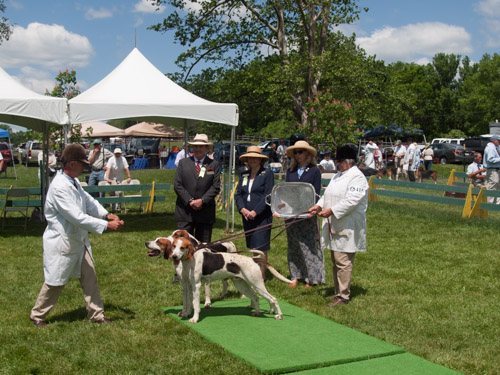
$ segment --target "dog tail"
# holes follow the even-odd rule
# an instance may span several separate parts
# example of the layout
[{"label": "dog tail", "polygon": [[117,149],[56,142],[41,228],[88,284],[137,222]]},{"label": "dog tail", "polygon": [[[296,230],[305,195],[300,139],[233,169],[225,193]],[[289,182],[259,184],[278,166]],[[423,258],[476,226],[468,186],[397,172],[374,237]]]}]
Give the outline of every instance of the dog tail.
[{"label": "dog tail", "polygon": [[292,280],[287,279],[287,278],[282,275],[272,266],[268,263],[266,265],[267,269],[271,272],[271,274],[281,281],[285,282],[286,283],[292,283]]}]

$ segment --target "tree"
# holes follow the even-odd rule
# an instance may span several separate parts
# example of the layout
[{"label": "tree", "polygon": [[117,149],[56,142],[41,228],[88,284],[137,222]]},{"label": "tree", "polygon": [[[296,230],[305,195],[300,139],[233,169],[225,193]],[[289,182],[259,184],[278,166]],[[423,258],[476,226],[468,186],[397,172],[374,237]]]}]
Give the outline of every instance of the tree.
[{"label": "tree", "polygon": [[[51,92],[49,92],[47,88],[45,95],[49,96],[67,98],[68,100],[80,94],[80,90],[77,83],[76,72],[73,68],[70,72],[68,68],[64,71],[59,70],[59,74],[55,77],[56,83]],[[69,138],[70,142],[80,142],[82,137],[81,128],[82,128],[81,124],[76,124],[71,127]],[[55,139],[64,139],[64,129],[60,126],[53,134]],[[53,146],[61,148],[59,142]]]},{"label": "tree", "polygon": [[[10,36],[12,33],[12,27],[9,23],[9,19],[5,17],[1,17],[0,20],[0,43],[1,45],[4,40],[9,40]],[[4,5],[5,1],[4,0],[0,0],[0,13],[5,13],[6,6]]]},{"label": "tree", "polygon": [[165,32],[171,30],[175,31],[174,39],[188,49],[178,57],[177,62],[187,76],[199,62],[219,63],[230,68],[239,69],[255,57],[274,54],[280,59],[281,68],[278,78],[285,83],[294,114],[301,123],[306,124],[308,119],[305,104],[307,98],[316,95],[325,69],[329,62],[324,59],[328,36],[333,27],[345,23],[351,23],[359,18],[360,11],[355,0],[266,0],[207,0],[203,2],[178,0],[156,0],[155,5],[165,4],[176,9],[161,23],[151,26],[154,31]]}]

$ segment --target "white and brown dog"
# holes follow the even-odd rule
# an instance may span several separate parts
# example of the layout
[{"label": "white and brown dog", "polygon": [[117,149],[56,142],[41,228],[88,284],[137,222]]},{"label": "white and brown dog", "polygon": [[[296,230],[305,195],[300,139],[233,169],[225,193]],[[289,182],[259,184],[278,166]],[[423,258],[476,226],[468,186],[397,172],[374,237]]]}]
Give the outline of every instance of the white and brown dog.
[{"label": "white and brown dog", "polygon": [[283,282],[289,283],[292,281],[287,279],[266,262],[264,252],[257,250],[247,250],[255,256],[251,258],[237,253],[215,253],[209,249],[203,248],[196,251],[192,243],[187,238],[176,238],[173,243],[172,258],[182,263],[183,308],[179,315],[188,318],[194,309],[194,315],[189,321],[194,324],[199,320],[200,306],[200,288],[202,282],[210,282],[214,280],[221,280],[232,279],[235,286],[240,292],[251,299],[251,308],[255,309],[253,316],[260,316],[260,311],[258,294],[267,299],[271,307],[270,314],[276,313],[275,319],[282,319],[282,314],[277,300],[267,290],[265,286],[262,272],[259,263],[264,263],[265,267],[276,277]]},{"label": "white and brown dog", "polygon": [[[190,241],[192,245],[196,248],[200,246],[201,242],[184,230],[177,230],[167,237],[159,237],[152,241],[146,241],[145,246],[149,249],[148,254],[150,256],[157,256],[163,253],[164,258],[168,260],[172,257],[172,245],[175,239],[180,238],[184,238]],[[210,250],[216,252],[236,252],[237,250],[235,245],[230,241],[225,242],[210,244]],[[209,283],[205,283],[205,300],[204,307],[211,307],[211,295]],[[174,264],[177,276],[182,279],[182,263],[179,261],[174,259]],[[228,285],[227,281],[223,279],[223,287],[219,299],[224,298]]]}]

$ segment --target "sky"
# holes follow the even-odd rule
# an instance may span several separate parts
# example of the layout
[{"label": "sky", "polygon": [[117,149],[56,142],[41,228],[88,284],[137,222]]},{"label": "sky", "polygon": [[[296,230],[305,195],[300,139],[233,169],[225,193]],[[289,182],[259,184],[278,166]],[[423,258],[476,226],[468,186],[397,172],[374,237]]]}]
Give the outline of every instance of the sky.
[{"label": "sky", "polygon": [[[14,26],[14,32],[9,41],[0,44],[0,66],[27,87],[39,93],[52,89],[58,72],[67,68],[76,70],[80,90],[84,91],[98,82],[113,70],[136,46],[146,58],[163,73],[180,71],[175,64],[176,57],[183,51],[182,46],[175,44],[172,35],[160,33],[146,29],[151,25],[161,22],[171,9],[163,6],[158,10],[147,0],[49,0],[5,0],[6,12],[0,15],[7,17]],[[351,25],[343,25],[339,28],[346,34],[356,34],[358,44],[369,53],[388,63],[400,61],[424,64],[431,62],[434,55],[440,52],[470,56],[472,61],[479,61],[484,53],[492,54],[500,51],[500,0],[358,0],[360,8],[369,7],[369,12],[360,14],[360,20]]]}]

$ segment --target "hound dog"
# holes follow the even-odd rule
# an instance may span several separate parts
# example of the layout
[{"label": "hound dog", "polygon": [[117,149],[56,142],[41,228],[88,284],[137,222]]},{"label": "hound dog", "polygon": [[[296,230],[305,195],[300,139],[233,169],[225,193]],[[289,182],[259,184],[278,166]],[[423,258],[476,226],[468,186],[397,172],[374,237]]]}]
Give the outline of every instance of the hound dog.
[{"label": "hound dog", "polygon": [[201,282],[209,282],[213,280],[219,280],[232,279],[235,286],[239,292],[251,298],[251,308],[255,309],[253,316],[260,316],[259,294],[269,301],[271,314],[276,313],[275,318],[281,320],[283,315],[277,300],[266,290],[260,264],[264,263],[267,269],[278,279],[287,283],[291,282],[266,262],[264,252],[257,250],[247,250],[256,256],[251,258],[239,253],[214,253],[205,248],[196,251],[192,243],[185,238],[176,238],[173,243],[172,259],[180,260],[182,264],[183,308],[179,315],[186,318],[194,311],[193,317],[189,321],[194,324],[199,320],[200,306],[200,292]]},{"label": "hound dog", "polygon": [[433,179],[436,185],[437,183],[437,174],[438,172],[434,170],[424,170],[421,166],[415,171],[416,177],[419,181],[420,182],[422,182],[423,179]]},{"label": "hound dog", "polygon": [[[177,230],[167,237],[159,237],[152,241],[146,241],[145,246],[149,249],[148,254],[150,256],[157,256],[163,253],[164,258],[168,260],[172,257],[172,245],[175,239],[182,238],[189,240],[194,247],[200,247],[201,242],[184,230]],[[226,242],[211,244],[209,246],[210,251],[217,252],[236,252],[237,250],[235,245],[231,242]],[[211,295],[209,283],[205,283],[205,300],[204,307],[211,307]],[[174,264],[177,276],[182,277],[182,263],[179,261],[174,259]],[[219,299],[224,298],[228,285],[227,281],[223,279],[223,287]]]}]

